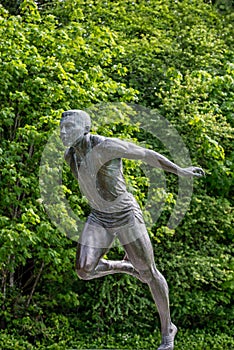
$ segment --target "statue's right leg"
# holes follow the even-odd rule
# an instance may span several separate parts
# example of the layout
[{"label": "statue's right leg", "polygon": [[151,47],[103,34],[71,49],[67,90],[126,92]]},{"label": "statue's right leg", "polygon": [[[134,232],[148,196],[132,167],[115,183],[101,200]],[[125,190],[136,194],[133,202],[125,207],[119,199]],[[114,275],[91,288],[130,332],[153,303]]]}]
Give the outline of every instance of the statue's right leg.
[{"label": "statue's right leg", "polygon": [[159,313],[161,324],[162,342],[158,350],[174,350],[174,339],[177,332],[177,328],[171,321],[169,303],[169,294],[167,282],[163,276],[158,270],[155,264],[153,249],[148,233],[144,224],[137,220],[136,221],[134,226],[130,225],[118,233],[119,239],[122,244],[127,255],[132,264],[139,273],[142,279],[148,284]]},{"label": "statue's right leg", "polygon": [[79,240],[77,248],[76,263],[76,271],[78,275],[81,279],[88,280],[105,276],[106,275],[118,273],[126,273],[131,275],[141,280],[142,280],[139,274],[132,265],[130,261],[124,260],[115,261],[103,259],[103,256],[107,253],[111,246],[115,238],[115,236],[111,234],[106,230],[102,227],[97,225],[93,225],[86,223],[85,227]]}]

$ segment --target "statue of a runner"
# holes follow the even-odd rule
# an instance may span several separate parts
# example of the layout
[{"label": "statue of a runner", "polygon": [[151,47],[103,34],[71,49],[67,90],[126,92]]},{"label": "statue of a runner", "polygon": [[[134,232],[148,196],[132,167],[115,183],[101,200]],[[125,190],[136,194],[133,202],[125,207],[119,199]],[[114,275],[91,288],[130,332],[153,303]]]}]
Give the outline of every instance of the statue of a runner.
[{"label": "statue of a runner", "polygon": [[[86,112],[79,110],[69,110],[62,114],[60,126],[60,134],[63,144],[68,147],[65,153],[65,159],[79,183],[80,189],[87,198],[91,207],[91,211],[79,240],[77,249],[76,270],[79,277],[85,280],[96,278],[115,273],[127,273],[148,284],[160,316],[162,340],[158,350],[174,350],[174,340],[177,330],[176,326],[171,322],[169,304],[168,286],[166,280],[157,269],[154,260],[153,249],[143,219],[141,210],[133,195],[127,192],[126,186],[122,171],[122,158],[141,160],[153,167],[157,167],[180,176],[193,176],[200,177],[204,175],[204,171],[197,167],[181,168],[157,152],[139,146],[119,139],[90,134],[91,121],[89,116]],[[124,259],[120,261],[111,261],[102,258],[107,253],[116,237],[118,238],[124,249],[126,254]]]}]

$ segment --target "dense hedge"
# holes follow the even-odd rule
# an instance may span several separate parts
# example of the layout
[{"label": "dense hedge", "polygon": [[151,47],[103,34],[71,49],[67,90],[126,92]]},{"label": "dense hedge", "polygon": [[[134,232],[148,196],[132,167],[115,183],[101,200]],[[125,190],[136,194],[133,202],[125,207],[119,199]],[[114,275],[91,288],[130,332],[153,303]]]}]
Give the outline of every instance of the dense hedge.
[{"label": "dense hedge", "polygon": [[[38,178],[41,155],[52,130],[57,127],[62,110],[73,108],[87,108],[99,103],[134,102],[161,114],[175,126],[189,150],[193,163],[206,169],[206,178],[195,182],[190,208],[180,226],[174,231],[168,229],[166,225],[176,199],[177,182],[170,174],[167,178],[168,186],[164,209],[159,219],[150,231],[155,250],[155,262],[168,280],[173,320],[183,329],[178,336],[177,349],[230,349],[233,343],[229,328],[232,321],[233,275],[232,245],[233,241],[233,107],[234,85],[233,42],[233,13],[228,5],[223,10],[201,0],[163,1],[69,1],[40,2],[39,11],[34,0],[24,0],[11,14],[0,5],[0,99],[2,107],[0,113],[0,159],[1,203],[0,207],[1,327],[0,345],[5,349],[63,349],[67,347],[81,347],[151,348],[159,338],[157,313],[147,287],[129,276],[117,275],[89,282],[79,281],[74,272],[75,244],[56,228],[49,219],[42,203]],[[101,133],[141,141],[147,136],[147,146],[168,155],[155,138],[150,138],[125,118],[121,121],[95,130]],[[147,194],[147,180],[134,162],[125,161],[126,181],[143,207]],[[68,170],[64,167],[63,181],[67,198],[79,215],[85,216],[89,210]],[[118,245],[110,252],[109,257],[116,258],[124,253]]]}]

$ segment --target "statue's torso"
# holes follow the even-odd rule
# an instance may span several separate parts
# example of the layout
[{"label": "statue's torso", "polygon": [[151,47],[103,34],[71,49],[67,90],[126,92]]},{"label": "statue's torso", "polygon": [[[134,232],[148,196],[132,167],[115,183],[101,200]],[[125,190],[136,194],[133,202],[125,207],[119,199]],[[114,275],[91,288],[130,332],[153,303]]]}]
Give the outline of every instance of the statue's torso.
[{"label": "statue's torso", "polygon": [[84,195],[90,200],[92,196],[95,196],[95,192],[97,191],[101,198],[107,201],[113,201],[123,194],[127,192],[125,180],[123,175],[122,162],[121,158],[110,159],[106,163],[104,157],[104,151],[109,152],[111,157],[111,149],[105,150],[99,145],[105,141],[104,137],[97,135],[90,135],[89,141],[70,148],[66,153],[65,158],[78,182]]},{"label": "statue's torso", "polygon": [[89,139],[71,148],[66,151],[65,158],[78,182],[82,192],[88,200],[92,209],[92,212],[88,219],[93,222],[104,225],[107,227],[113,227],[133,222],[136,218],[141,222],[143,222],[142,214],[139,205],[131,193],[128,193],[123,173],[122,161],[120,157],[116,157],[120,154],[118,142],[104,142],[108,139],[98,135],[89,135]]}]

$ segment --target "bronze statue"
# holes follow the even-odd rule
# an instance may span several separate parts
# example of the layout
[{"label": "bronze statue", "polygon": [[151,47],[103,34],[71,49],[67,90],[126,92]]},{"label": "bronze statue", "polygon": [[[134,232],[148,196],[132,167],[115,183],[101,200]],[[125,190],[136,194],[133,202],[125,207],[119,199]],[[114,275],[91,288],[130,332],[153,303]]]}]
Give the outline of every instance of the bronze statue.
[{"label": "bronze statue", "polygon": [[[204,171],[197,167],[181,168],[157,152],[139,146],[119,139],[90,134],[91,121],[89,116],[86,112],[79,110],[69,110],[62,114],[60,126],[60,136],[64,145],[68,147],[65,153],[65,159],[79,183],[80,189],[87,198],[91,207],[91,211],[79,240],[77,249],[76,270],[79,277],[85,280],[96,278],[115,273],[126,273],[136,277],[141,281],[148,284],[160,316],[162,340],[158,350],[174,350],[174,338],[177,332],[177,327],[171,322],[169,304],[168,286],[166,281],[155,265],[152,245],[145,226],[141,210],[133,195],[127,191],[122,171],[122,158],[141,160],[150,165],[181,176],[193,176],[200,177],[204,175]],[[111,261],[102,258],[107,253],[116,237],[118,238],[124,249],[126,254],[122,261]]]}]

